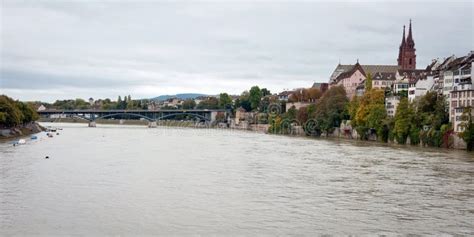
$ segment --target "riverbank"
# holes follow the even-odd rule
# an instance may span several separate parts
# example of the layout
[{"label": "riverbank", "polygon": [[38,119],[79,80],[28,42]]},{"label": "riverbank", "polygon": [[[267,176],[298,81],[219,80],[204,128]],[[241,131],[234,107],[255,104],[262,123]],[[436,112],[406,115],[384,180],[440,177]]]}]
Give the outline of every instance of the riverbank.
[{"label": "riverbank", "polygon": [[[324,133],[317,137],[323,139],[330,139],[332,140],[337,139],[357,141],[366,142],[375,144],[379,144],[395,146],[400,147],[409,147],[432,148],[454,149],[457,150],[466,150],[467,146],[463,139],[456,134],[453,133],[449,135],[449,147],[434,147],[426,145],[421,142],[416,145],[410,145],[409,138],[407,144],[399,144],[395,141],[383,142],[377,139],[376,135],[369,136],[367,140],[361,140],[360,137],[354,129],[346,124],[341,124],[341,127],[336,127],[333,132],[329,134]],[[289,132],[283,133],[268,133],[270,125],[266,124],[250,124],[241,122],[240,124],[231,124],[230,129],[249,131],[279,135],[291,136],[296,137],[308,137],[315,138],[315,136],[308,136],[302,126],[292,126]]]},{"label": "riverbank", "polygon": [[[323,134],[317,138],[324,139],[328,139],[332,140],[337,139],[367,142],[373,144],[387,145],[399,147],[412,147],[431,148],[428,146],[423,146],[423,144],[416,145],[402,144],[404,145],[398,144],[394,141],[386,143],[378,141],[376,138],[370,137],[369,140],[365,141],[360,140],[357,134],[351,128],[349,133],[341,125],[341,128],[336,128],[330,135]],[[266,124],[247,124],[249,123],[232,124],[228,126],[224,123],[219,123],[212,127],[212,128],[219,129],[233,130],[246,131],[258,133],[272,134],[268,132],[270,125]],[[191,121],[162,120],[157,122],[157,126],[170,127],[197,128],[210,128],[207,126],[200,126]],[[144,120],[119,120],[101,119],[96,121],[97,124],[120,125],[139,125],[148,126],[148,121]],[[43,118],[39,120],[39,122],[58,123],[83,123],[87,125],[88,121],[74,118],[69,118],[47,119]],[[305,132],[302,126],[294,126],[289,134],[273,134],[275,135],[282,135],[292,137],[301,137],[316,138],[313,136],[308,136]],[[452,142],[450,147],[446,149],[466,150],[466,145],[463,140],[452,133],[451,138]]]},{"label": "riverbank", "polygon": [[26,136],[44,131],[47,129],[45,128],[36,122],[31,122],[24,125],[19,126],[11,128],[4,128],[0,129],[0,139],[10,139],[19,137]]}]

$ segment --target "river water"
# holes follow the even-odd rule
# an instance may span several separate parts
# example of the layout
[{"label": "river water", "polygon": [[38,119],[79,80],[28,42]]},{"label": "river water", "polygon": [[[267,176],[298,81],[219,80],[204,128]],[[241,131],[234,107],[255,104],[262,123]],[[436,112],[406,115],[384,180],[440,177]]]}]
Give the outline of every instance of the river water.
[{"label": "river water", "polygon": [[318,139],[296,138],[239,131],[180,128],[147,128],[140,126],[99,125],[95,128],[89,128],[84,124],[53,124],[64,128],[57,137],[47,138],[44,134],[24,145],[14,147],[8,142],[0,143],[0,235],[59,235],[68,234],[91,235],[138,235],[149,234],[172,235],[225,235],[350,234],[474,234],[474,154],[463,151],[386,146],[382,144]]}]

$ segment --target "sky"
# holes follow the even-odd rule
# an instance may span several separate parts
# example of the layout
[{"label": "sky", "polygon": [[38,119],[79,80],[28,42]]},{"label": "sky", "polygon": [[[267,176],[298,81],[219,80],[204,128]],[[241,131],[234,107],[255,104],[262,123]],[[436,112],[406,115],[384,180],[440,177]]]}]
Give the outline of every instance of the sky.
[{"label": "sky", "polygon": [[267,88],[274,93],[287,89],[309,87],[315,82],[327,82],[337,64],[354,64],[358,59],[361,64],[396,64],[403,25],[407,25],[412,18],[418,68],[425,68],[433,58],[443,58],[454,54],[460,56],[468,54],[473,48],[473,26],[474,6],[472,1],[460,2],[392,2],[257,1],[96,1],[92,0],[78,1],[16,1],[2,0],[1,4],[0,59],[0,93],[24,101],[38,100],[52,102],[58,99],[89,98],[110,98],[114,100],[120,95],[130,95],[136,99],[153,97],[166,94],[187,93],[217,94],[223,92],[237,95],[255,85]]}]

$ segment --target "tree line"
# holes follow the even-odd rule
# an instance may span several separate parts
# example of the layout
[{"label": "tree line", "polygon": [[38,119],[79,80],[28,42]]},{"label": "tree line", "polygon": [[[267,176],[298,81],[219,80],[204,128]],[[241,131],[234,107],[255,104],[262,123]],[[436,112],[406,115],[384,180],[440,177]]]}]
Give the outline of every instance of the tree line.
[{"label": "tree line", "polygon": [[39,117],[32,105],[24,102],[16,101],[9,97],[5,95],[0,95],[0,127],[7,128],[15,127],[24,124],[37,120]]}]

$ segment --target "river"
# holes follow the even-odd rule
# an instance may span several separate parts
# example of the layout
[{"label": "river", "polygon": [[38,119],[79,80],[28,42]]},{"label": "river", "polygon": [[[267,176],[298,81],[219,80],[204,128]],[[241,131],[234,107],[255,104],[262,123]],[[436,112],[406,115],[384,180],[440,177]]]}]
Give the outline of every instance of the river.
[{"label": "river", "polygon": [[0,142],[0,235],[140,235],[149,234],[172,235],[275,235],[298,234],[302,235],[325,234],[474,234],[474,154],[461,151],[395,146],[363,142],[288,137],[240,131],[182,128],[148,128],[141,126],[99,125],[95,128],[89,128],[84,124],[53,124],[64,128],[57,137],[49,138],[40,133],[38,140],[28,140],[26,145],[14,146],[7,142]]}]

